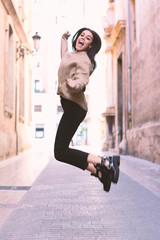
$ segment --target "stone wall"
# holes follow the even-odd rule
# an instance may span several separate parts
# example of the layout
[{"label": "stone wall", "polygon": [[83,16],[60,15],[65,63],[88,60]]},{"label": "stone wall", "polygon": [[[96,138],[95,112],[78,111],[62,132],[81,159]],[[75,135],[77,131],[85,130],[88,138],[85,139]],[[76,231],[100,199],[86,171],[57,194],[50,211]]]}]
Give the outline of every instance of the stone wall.
[{"label": "stone wall", "polygon": [[[22,69],[21,64],[22,57],[17,60],[17,54],[16,50],[18,46],[22,43],[26,44],[29,43],[29,36],[27,35],[30,30],[28,26],[28,28],[24,27],[24,22],[20,20],[23,19],[23,15],[18,16],[18,11],[19,7],[15,5],[21,3],[11,0],[7,1],[1,0],[0,3],[0,14],[1,18],[0,25],[0,89],[0,161],[12,156],[27,149],[31,147],[32,143],[31,138],[32,134],[31,125],[31,118],[30,113],[32,108],[31,103],[29,99],[32,94],[32,88],[31,90],[32,82],[30,58],[28,55],[23,58],[25,69],[26,70]],[[20,117],[20,106],[23,107],[24,112],[23,121]],[[24,96],[24,100],[22,104],[20,94]],[[24,88],[20,87],[22,84],[22,79],[24,80],[23,84]],[[28,15],[26,13],[25,20],[28,20]],[[32,0],[28,0],[28,5],[30,4]],[[10,35],[12,35],[12,39],[10,39]]]},{"label": "stone wall", "polygon": [[129,154],[134,156],[149,160],[160,164],[160,123],[157,124],[153,123],[148,123],[145,127],[145,124],[143,127],[135,128],[131,130],[128,130],[127,134],[128,144],[128,150]]},{"label": "stone wall", "polygon": [[154,162],[160,162],[160,93],[160,62],[159,58],[160,54],[160,24],[159,26],[160,18],[160,2],[156,1],[149,1],[143,2],[143,7],[141,6],[143,1],[136,1],[136,40],[132,46],[132,130],[127,132],[128,148],[128,153],[132,155],[148,159]]}]

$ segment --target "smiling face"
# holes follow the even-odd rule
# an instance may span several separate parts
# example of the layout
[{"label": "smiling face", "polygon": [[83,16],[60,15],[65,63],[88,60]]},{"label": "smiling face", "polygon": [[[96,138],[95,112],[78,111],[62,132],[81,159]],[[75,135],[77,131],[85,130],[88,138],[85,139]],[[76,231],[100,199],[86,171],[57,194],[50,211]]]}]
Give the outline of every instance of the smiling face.
[{"label": "smiling face", "polygon": [[77,39],[75,49],[76,47],[76,51],[80,52],[81,51],[86,51],[89,47],[90,49],[93,39],[93,35],[90,31],[86,30],[84,30],[79,36]]}]

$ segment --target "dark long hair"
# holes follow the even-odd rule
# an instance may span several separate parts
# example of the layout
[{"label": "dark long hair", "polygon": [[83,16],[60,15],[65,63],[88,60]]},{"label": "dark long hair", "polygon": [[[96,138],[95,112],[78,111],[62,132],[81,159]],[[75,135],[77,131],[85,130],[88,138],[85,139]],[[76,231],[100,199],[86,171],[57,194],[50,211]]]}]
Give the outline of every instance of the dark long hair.
[{"label": "dark long hair", "polygon": [[72,39],[72,46],[73,50],[76,50],[76,42],[80,34],[85,30],[86,30],[90,31],[93,35],[93,40],[91,46],[91,48],[88,48],[86,52],[87,52],[87,54],[91,61],[92,65],[92,70],[90,74],[91,75],[95,69],[97,65],[95,60],[95,56],[99,51],[101,47],[101,40],[98,34],[94,31],[88,28],[84,27],[85,28],[82,28],[76,32]]}]

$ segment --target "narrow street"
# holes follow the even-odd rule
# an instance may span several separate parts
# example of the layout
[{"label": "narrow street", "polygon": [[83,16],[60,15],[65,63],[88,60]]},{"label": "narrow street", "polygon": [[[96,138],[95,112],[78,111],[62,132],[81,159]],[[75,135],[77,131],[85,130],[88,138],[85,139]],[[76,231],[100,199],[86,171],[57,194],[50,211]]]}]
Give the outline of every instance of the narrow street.
[{"label": "narrow street", "polygon": [[3,240],[24,240],[35,239],[53,240],[64,239],[68,240],[75,239],[79,240],[83,239],[120,240],[159,240],[160,232],[159,226],[160,222],[160,165],[155,164],[148,161],[128,156],[121,156],[121,171],[118,185],[113,184],[109,193],[104,192],[100,182],[86,171],[82,171],[71,166],[55,161],[55,159],[42,152],[40,153],[30,151],[1,163],[0,164],[1,177],[0,182],[0,239]]},{"label": "narrow street", "polygon": [[[160,240],[160,59],[160,1],[112,0],[93,1],[89,0],[60,0],[56,1],[48,0],[0,0],[0,53],[0,203],[0,240]],[[121,153],[120,173],[118,184],[112,183],[110,192],[104,192],[102,183],[88,172],[55,160],[53,153],[54,147],[56,157],[64,153],[60,146],[66,147],[69,142],[72,148],[78,146],[82,150],[92,153],[97,156],[110,155],[114,153]],[[94,164],[98,162],[94,156],[90,155],[89,162]],[[68,160],[79,160],[67,153],[72,159]],[[56,132],[61,120],[60,129]],[[104,150],[113,152],[100,152]]]}]

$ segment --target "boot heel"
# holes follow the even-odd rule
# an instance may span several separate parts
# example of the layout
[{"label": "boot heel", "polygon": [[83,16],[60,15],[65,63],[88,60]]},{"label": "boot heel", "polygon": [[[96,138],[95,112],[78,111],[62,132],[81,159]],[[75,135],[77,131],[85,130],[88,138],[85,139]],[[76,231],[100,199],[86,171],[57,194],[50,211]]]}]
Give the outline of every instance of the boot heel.
[{"label": "boot heel", "polygon": [[113,168],[114,172],[112,180],[113,183],[117,183],[119,178],[119,172],[120,160],[120,156],[113,155],[115,156],[111,157],[113,158],[113,166],[114,170]]},{"label": "boot heel", "polygon": [[116,155],[114,155],[113,158],[113,162],[117,163],[118,166],[120,166],[120,156]]}]

